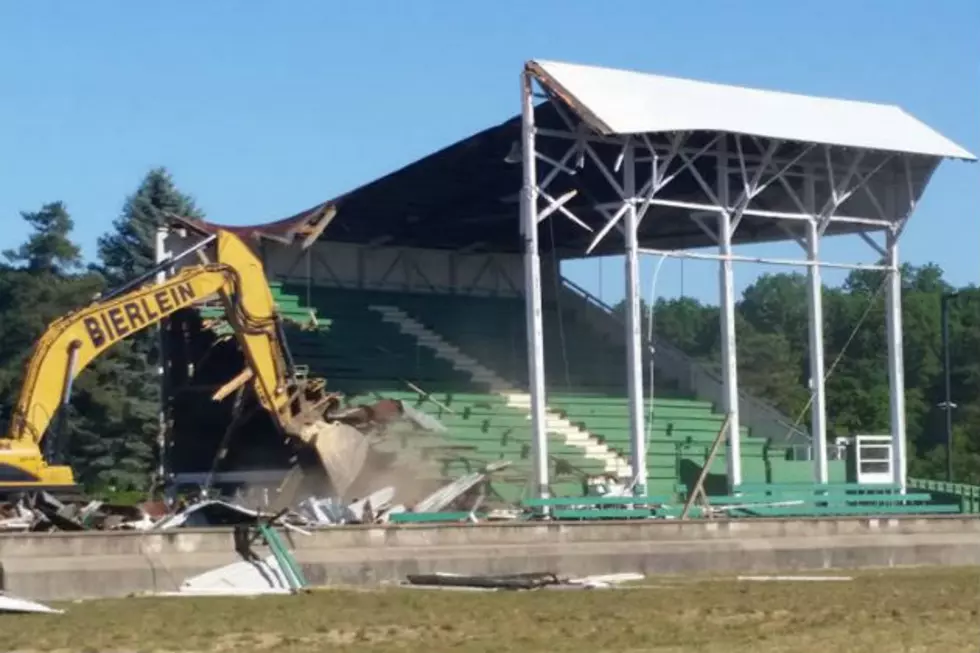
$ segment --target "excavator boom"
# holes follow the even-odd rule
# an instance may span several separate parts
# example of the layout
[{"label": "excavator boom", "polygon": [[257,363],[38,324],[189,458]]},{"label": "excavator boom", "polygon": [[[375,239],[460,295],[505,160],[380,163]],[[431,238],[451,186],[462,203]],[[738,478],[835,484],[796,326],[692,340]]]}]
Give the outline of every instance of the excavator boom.
[{"label": "excavator boom", "polygon": [[14,412],[8,437],[11,442],[39,444],[51,421],[69,393],[72,382],[91,362],[119,341],[155,324],[177,311],[215,293],[227,284],[227,275],[218,264],[186,269],[161,284],[151,284],[106,302],[96,302],[80,311],[65,316],[52,323],[35,345],[27,367],[22,390]]},{"label": "excavator boom", "polygon": [[[269,411],[282,432],[312,445],[328,468],[333,465],[338,476],[347,472],[338,468],[344,458],[331,455],[331,442],[324,438],[323,415],[333,404],[320,379],[297,381],[291,372],[272,295],[260,261],[243,241],[231,232],[220,231],[213,237],[216,259],[185,267],[160,283],[152,279],[132,289],[124,287],[52,322],[36,343],[27,364],[22,389],[6,439],[0,439],[0,489],[11,484],[43,486],[74,485],[70,468],[48,464],[39,447],[57,412],[68,403],[73,381],[89,364],[115,344],[158,323],[177,311],[216,297],[220,299],[247,363],[247,373],[238,376],[251,384],[262,407]],[[363,445],[348,433],[346,440],[339,436],[336,446],[363,450]],[[187,251],[199,252],[199,246]]]}]

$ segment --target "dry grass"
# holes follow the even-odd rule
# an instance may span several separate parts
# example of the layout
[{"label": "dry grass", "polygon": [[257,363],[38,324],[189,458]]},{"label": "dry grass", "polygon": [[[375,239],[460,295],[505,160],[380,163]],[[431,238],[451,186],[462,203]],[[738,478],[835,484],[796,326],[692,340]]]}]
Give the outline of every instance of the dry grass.
[{"label": "dry grass", "polygon": [[268,597],[249,599],[145,598],[68,604],[65,616],[23,615],[0,617],[0,650],[81,652],[146,651],[336,651],[425,653],[447,651],[602,653],[678,652],[695,651],[707,653],[906,652],[980,652],[980,568],[965,569],[907,570],[858,574],[853,582],[787,583],[755,583],[721,579],[652,578],[640,587],[615,591],[569,592],[487,593],[397,589],[373,591],[324,590],[297,597]]}]

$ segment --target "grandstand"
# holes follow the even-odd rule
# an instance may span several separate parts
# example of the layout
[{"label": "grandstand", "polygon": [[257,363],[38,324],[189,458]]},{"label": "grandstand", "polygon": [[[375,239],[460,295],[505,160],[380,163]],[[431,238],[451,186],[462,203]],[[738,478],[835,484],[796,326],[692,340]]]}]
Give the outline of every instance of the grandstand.
[{"label": "grandstand", "polygon": [[[507,498],[527,496],[531,475],[532,434],[528,415],[526,346],[522,300],[510,297],[459,297],[454,295],[319,287],[297,282],[275,282],[272,287],[281,311],[299,322],[316,315],[318,330],[289,332],[294,356],[314,375],[326,377],[334,387],[354,397],[386,397],[406,400],[439,418],[449,429],[442,467],[448,479],[499,458],[514,461],[512,480],[495,486]],[[557,496],[580,496],[584,490],[582,481],[589,476],[611,475],[626,483],[629,478],[629,413],[626,398],[623,345],[591,328],[573,302],[565,303],[560,317],[556,304],[547,304],[545,316],[549,386],[549,449],[559,472],[550,490]],[[711,403],[686,396],[670,383],[655,390],[647,460],[650,494],[669,495],[684,491],[700,472],[724,418]],[[743,466],[748,481],[763,483],[808,480],[810,463],[787,459],[787,448],[774,448],[744,427]],[[708,488],[723,489],[726,464],[723,453],[714,460]],[[836,480],[843,481],[843,461],[839,461]],[[427,401],[420,389],[438,402]],[[574,355],[589,350],[592,357]]]},{"label": "grandstand", "polygon": [[[763,398],[739,392],[734,360],[732,245],[795,238],[805,245],[811,286],[811,367],[823,370],[819,266],[886,270],[895,282],[887,285],[892,392],[891,452],[881,490],[906,491],[897,237],[940,160],[973,156],[894,107],[792,96],[550,62],[529,62],[524,72],[526,108],[523,116],[512,118],[331,201],[275,223],[231,228],[247,238],[261,254],[279,308],[294,324],[287,333],[296,360],[355,402],[381,396],[404,399],[441,420],[448,430],[439,442],[396,443],[404,455],[427,461],[433,480],[447,480],[497,459],[514,463],[492,486],[499,502],[512,503],[545,493],[558,497],[582,497],[591,478],[611,478],[667,503],[683,500],[708,462],[710,449],[726,423],[725,444],[713,458],[704,483],[709,495],[755,497],[811,495],[812,483],[843,494],[823,507],[849,513],[867,504],[852,498],[865,493],[861,472],[828,447],[822,379],[815,382],[812,428],[797,430]],[[662,341],[654,350],[641,346],[636,311],[627,308],[625,318],[560,275],[560,261],[590,255],[623,253],[634,262],[643,252],[718,258],[721,275],[721,329],[726,346],[719,375]],[[173,449],[199,453],[172,458],[173,472],[201,471],[204,450],[218,446],[213,436],[202,436],[197,410],[186,404],[174,413]],[[885,264],[843,264],[818,259],[820,237],[858,233],[886,256]],[[635,266],[627,266],[627,297],[637,294]],[[656,365],[656,387],[643,387],[644,367]],[[532,83],[537,84],[545,100],[530,110]],[[875,231],[890,233],[883,248],[866,234]],[[531,374],[537,354],[543,357],[542,375]],[[716,255],[688,251],[716,246]],[[535,465],[540,450],[547,465]],[[718,226],[704,222],[706,210]]]}]

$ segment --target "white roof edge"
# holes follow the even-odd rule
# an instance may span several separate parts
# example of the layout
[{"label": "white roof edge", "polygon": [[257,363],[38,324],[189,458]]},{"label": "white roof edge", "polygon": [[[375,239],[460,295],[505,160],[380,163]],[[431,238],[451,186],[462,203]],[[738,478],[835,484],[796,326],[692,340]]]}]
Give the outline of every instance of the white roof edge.
[{"label": "white roof edge", "polygon": [[527,62],[527,66],[548,87],[566,100],[598,131],[608,134],[667,132],[700,130],[735,133],[800,142],[824,144],[973,161],[978,160],[976,156],[898,106],[774,91],[572,63],[535,59]]}]

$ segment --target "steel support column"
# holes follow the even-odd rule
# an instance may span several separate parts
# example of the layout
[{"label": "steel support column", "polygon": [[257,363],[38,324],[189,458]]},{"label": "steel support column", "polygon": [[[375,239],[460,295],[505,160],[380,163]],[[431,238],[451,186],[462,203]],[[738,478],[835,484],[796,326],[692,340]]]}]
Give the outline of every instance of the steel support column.
[{"label": "steel support column", "polygon": [[821,233],[817,210],[816,189],[816,175],[813,166],[806,166],[803,184],[803,202],[805,210],[814,216],[807,222],[803,244],[807,254],[808,306],[809,357],[810,381],[811,439],[810,444],[812,449],[815,481],[821,484],[828,483],[825,380],[822,297],[822,278],[820,266],[820,241]]},{"label": "steel support column", "polygon": [[[168,430],[167,407],[168,397],[166,363],[169,358],[167,354],[167,347],[166,328],[167,320],[162,320],[157,328],[158,348],[158,386],[159,394],[157,446],[158,450],[157,473],[158,482],[166,489],[169,485],[169,457],[170,439]],[[168,232],[167,227],[157,227],[154,244],[155,263],[160,266],[168,257],[166,242]],[[166,271],[161,269],[156,275],[157,284],[164,282],[166,278]]]},{"label": "steel support column", "polygon": [[819,230],[817,222],[813,220],[807,224],[807,236],[806,240],[807,258],[812,264],[807,269],[808,291],[809,355],[811,406],[811,445],[813,449],[814,474],[816,483],[824,484],[828,483],[825,385],[824,380],[825,375],[822,299],[822,285],[819,261]]},{"label": "steel support column", "polygon": [[728,444],[727,459],[728,482],[730,489],[742,484],[740,451],[739,400],[736,345],[735,304],[732,252],[733,221],[730,210],[729,185],[729,160],[727,147],[721,142],[717,153],[719,210],[718,215],[718,236],[720,260],[719,268],[721,348],[724,398],[724,410],[729,417],[727,440]]},{"label": "steel support column", "polygon": [[638,222],[636,198],[635,163],[635,147],[630,139],[625,145],[624,160],[624,191],[627,208],[624,219],[626,247],[625,264],[626,296],[626,328],[628,391],[629,400],[632,482],[635,496],[645,496],[647,487],[646,448],[644,422],[642,369],[640,293],[639,282]]},{"label": "steel support column", "polygon": [[522,157],[523,179],[520,208],[522,233],[524,248],[524,268],[526,323],[530,402],[532,424],[535,489],[535,497],[542,498],[548,497],[548,453],[546,415],[545,378],[543,347],[543,331],[537,203],[537,181],[533,95],[533,79],[526,69],[521,76],[522,122]]},{"label": "steel support column", "polygon": [[894,483],[900,485],[904,493],[906,486],[906,427],[905,414],[903,345],[901,303],[901,271],[899,266],[898,237],[896,233],[888,231],[886,241],[886,261],[889,267],[888,276],[886,283],[886,313],[888,368],[890,399],[890,421],[892,441]]}]

